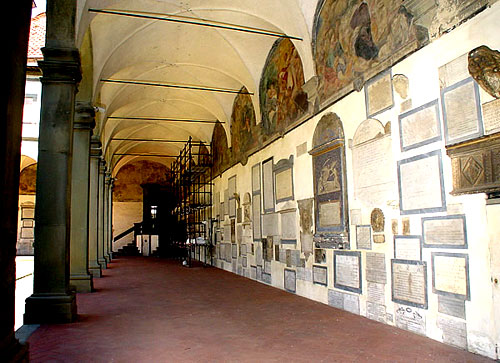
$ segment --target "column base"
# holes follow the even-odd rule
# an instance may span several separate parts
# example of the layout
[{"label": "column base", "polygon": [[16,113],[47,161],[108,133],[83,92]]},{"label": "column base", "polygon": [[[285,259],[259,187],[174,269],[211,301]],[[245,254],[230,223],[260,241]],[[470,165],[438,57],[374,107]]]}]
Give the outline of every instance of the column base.
[{"label": "column base", "polygon": [[101,269],[107,269],[107,262],[105,258],[99,258],[98,261],[99,265],[100,263]]},{"label": "column base", "polygon": [[9,362],[29,362],[29,358],[28,343],[22,344],[15,338],[13,333],[0,342],[0,350],[2,353],[2,361]]},{"label": "column base", "polygon": [[75,274],[71,274],[70,277],[70,285],[72,285],[76,288],[76,292],[79,293],[83,293],[92,292],[93,290],[93,286],[92,275],[89,274],[85,275],[86,274],[79,275]]},{"label": "column base", "polygon": [[113,252],[109,252],[108,254],[110,262],[111,261],[113,260]]},{"label": "column base", "polygon": [[72,293],[66,294],[34,294],[27,298],[24,317],[24,324],[61,323],[70,323],[76,320],[77,314],[76,296]]},{"label": "column base", "polygon": [[110,263],[110,259],[111,260],[109,256],[109,255],[106,254],[104,257],[105,260],[107,264]]},{"label": "column base", "polygon": [[101,266],[89,266],[89,272],[92,276],[94,278],[101,278],[102,276]]}]

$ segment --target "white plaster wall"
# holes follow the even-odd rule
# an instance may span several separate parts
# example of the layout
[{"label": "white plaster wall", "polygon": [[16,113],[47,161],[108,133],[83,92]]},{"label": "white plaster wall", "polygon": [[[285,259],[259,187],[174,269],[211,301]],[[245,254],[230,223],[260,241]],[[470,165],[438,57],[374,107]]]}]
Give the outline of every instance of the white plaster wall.
[{"label": "white plaster wall", "polygon": [[[142,202],[113,202],[113,236],[116,236],[133,226],[134,223],[142,222],[142,210],[143,206]],[[133,232],[128,235],[113,243],[113,251],[116,251],[131,242],[133,242]]]},{"label": "white plaster wall", "polygon": [[[466,301],[467,350],[493,358],[497,358],[496,346],[500,341],[499,286],[492,283],[492,271],[499,279],[500,263],[497,252],[491,255],[491,248],[498,250],[500,207],[486,206],[484,194],[457,196],[450,195],[452,188],[451,163],[444,146],[444,139],[403,153],[400,147],[398,124],[401,99],[394,91],[394,107],[374,117],[384,124],[391,121],[392,137],[394,196],[385,205],[377,206],[383,210],[385,217],[385,243],[379,244],[374,243],[371,252],[384,252],[386,259],[387,282],[385,286],[385,303],[387,313],[394,314],[395,306],[391,299],[391,260],[394,255],[391,226],[391,219],[398,219],[400,231],[402,217],[410,218],[410,235],[421,235],[421,218],[431,216],[444,216],[448,214],[466,214],[468,249],[454,252],[467,253],[469,258],[470,301]],[[482,44],[494,49],[500,49],[500,27],[498,21],[500,17],[500,2],[392,67],[392,74],[403,74],[409,78],[409,95],[413,109],[435,99],[439,100],[441,126],[443,130],[443,122],[440,98],[438,68]],[[329,112],[335,112],[343,122],[346,144],[352,138],[359,124],[367,118],[364,92],[354,92],[249,158],[246,166],[236,165],[215,180],[214,192],[220,192],[222,202],[229,177],[237,175],[237,191],[241,197],[247,192],[251,193],[251,167],[273,156],[275,164],[278,160],[294,155],[293,177],[295,200],[287,203],[286,208],[296,208],[297,200],[313,197],[312,157],[308,154],[297,156],[295,147],[307,141],[307,149],[310,150],[315,127],[323,115]],[[397,177],[397,161],[426,153],[441,149],[447,209],[445,212],[416,214],[402,216],[399,209],[399,199]],[[428,309],[418,309],[426,318],[426,335],[438,341],[443,341],[443,332],[438,326],[438,296],[432,292],[431,252],[447,251],[434,248],[423,248],[422,259],[427,262],[427,281]],[[333,288],[333,250],[327,250],[328,287],[297,280],[297,294],[328,304],[328,290]],[[352,150],[346,146],[348,208],[362,210],[362,224],[370,224],[370,214],[373,207],[368,208],[354,198],[352,159]],[[283,289],[283,271],[286,264],[272,261],[272,285]],[[360,296],[360,315],[366,315],[366,275],[363,270],[363,292]],[[256,265],[255,255],[248,253],[248,272],[243,268],[243,275],[249,276],[250,265]],[[480,93],[481,103],[489,102],[492,98],[481,89]],[[355,228],[351,227],[350,234],[351,246],[355,246]],[[312,268],[314,255],[306,261],[306,268]],[[232,266],[228,263],[219,263],[224,269],[231,271]],[[362,250],[362,265],[365,269],[366,251]],[[276,211],[286,206],[277,204]],[[296,248],[300,250],[300,238]]]}]

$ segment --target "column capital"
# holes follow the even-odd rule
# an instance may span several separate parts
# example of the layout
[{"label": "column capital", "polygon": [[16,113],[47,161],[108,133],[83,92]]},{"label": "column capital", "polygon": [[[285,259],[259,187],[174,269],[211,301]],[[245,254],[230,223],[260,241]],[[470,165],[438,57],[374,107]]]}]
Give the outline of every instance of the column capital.
[{"label": "column capital", "polygon": [[101,157],[100,162],[100,168],[99,170],[101,174],[105,175],[105,174],[107,170],[106,164],[105,160]]},{"label": "column capital", "polygon": [[92,130],[95,126],[95,111],[93,105],[89,102],[77,101],[75,106],[74,129],[83,129]]},{"label": "column capital", "polygon": [[102,145],[98,137],[94,135],[91,137],[90,152],[90,157],[93,158],[98,158],[99,160],[101,159],[102,151]]},{"label": "column capital", "polygon": [[38,62],[43,74],[40,80],[43,83],[68,83],[77,84],[80,82],[82,75],[79,51],[75,48],[57,48],[45,47],[41,49],[44,56],[44,60]]}]

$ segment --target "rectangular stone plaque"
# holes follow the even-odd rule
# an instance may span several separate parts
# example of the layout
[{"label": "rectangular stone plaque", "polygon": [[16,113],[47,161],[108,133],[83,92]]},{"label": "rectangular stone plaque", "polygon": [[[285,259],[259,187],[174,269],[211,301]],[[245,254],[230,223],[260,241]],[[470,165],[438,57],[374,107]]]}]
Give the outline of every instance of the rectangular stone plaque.
[{"label": "rectangular stone plaque", "polygon": [[367,300],[378,304],[385,305],[385,284],[379,283],[367,282]]},{"label": "rectangular stone plaque", "polygon": [[252,209],[253,239],[255,241],[259,240],[262,236],[261,229],[261,201],[260,194],[255,194],[253,197]]},{"label": "rectangular stone plaque", "polygon": [[341,217],[341,201],[330,201],[328,202],[324,202],[319,204],[319,223],[321,227],[329,227],[340,226],[342,222]]},{"label": "rectangular stone plaque", "polygon": [[416,307],[427,309],[428,300],[427,293],[427,263],[424,261],[400,260],[392,259],[392,300],[395,302]]},{"label": "rectangular stone plaque", "polygon": [[481,111],[479,96],[479,89],[475,81],[470,77],[442,90],[441,96],[445,133],[446,146],[478,137],[483,135],[483,131]]},{"label": "rectangular stone plaque", "polygon": [[361,280],[362,282],[361,273],[361,252],[357,251],[334,251],[334,286],[337,288],[358,293],[362,292]]},{"label": "rectangular stone plaque", "polygon": [[357,225],[356,228],[356,244],[358,249],[365,249],[370,250],[372,249],[371,236],[371,225]]},{"label": "rectangular stone plaque", "polygon": [[468,256],[467,254],[463,254],[440,252],[431,252],[432,268],[433,292],[437,294],[445,295],[466,300],[470,300],[469,273]]},{"label": "rectangular stone plaque", "polygon": [[416,333],[423,335],[426,335],[426,323],[425,316],[421,314],[419,310],[414,307],[404,306],[396,306],[395,315],[395,322],[397,327]]},{"label": "rectangular stone plaque", "polygon": [[262,215],[262,232],[263,236],[277,236],[280,234],[279,231],[279,213],[269,213],[271,214],[266,214]]},{"label": "rectangular stone plaque", "polygon": [[359,296],[357,295],[348,294],[344,294],[344,310],[359,315],[360,313],[360,307]]},{"label": "rectangular stone plaque", "polygon": [[328,282],[327,267],[323,266],[319,266],[313,265],[312,272],[313,270],[313,282],[316,284],[327,286]]},{"label": "rectangular stone plaque", "polygon": [[284,272],[284,289],[287,291],[295,293],[296,291],[296,272],[293,270],[285,269]]},{"label": "rectangular stone plaque", "polygon": [[308,268],[300,267],[298,267],[296,271],[297,272],[297,276],[296,276],[298,280],[306,281],[311,282],[313,281],[312,272],[312,270]]},{"label": "rectangular stone plaque", "polygon": [[273,170],[273,158],[267,160],[262,163],[262,167],[263,197],[263,204],[265,213],[270,212],[274,212],[274,193]]},{"label": "rectangular stone plaque", "polygon": [[452,297],[444,295],[438,295],[438,312],[466,320],[465,300]]},{"label": "rectangular stone plaque", "polygon": [[262,267],[261,265],[257,265],[256,274],[256,279],[260,281],[262,280]]},{"label": "rectangular stone plaque", "polygon": [[440,89],[446,88],[458,82],[470,77],[468,69],[468,54],[466,53],[457,58],[442,66],[438,70],[439,75]]},{"label": "rectangular stone plaque", "polygon": [[401,214],[409,214],[445,211],[446,205],[442,167],[442,158],[440,149],[429,153],[398,161],[398,168],[399,196]]},{"label": "rectangular stone plaque", "polygon": [[366,252],[366,280],[369,282],[380,283],[385,284],[387,280],[386,268],[385,257],[385,253]]},{"label": "rectangular stone plaque", "polygon": [[366,317],[370,319],[385,323],[386,321],[386,306],[381,304],[378,304],[373,302],[367,301],[366,306]]},{"label": "rectangular stone plaque", "polygon": [[290,211],[284,212],[281,213],[281,229],[282,243],[296,243],[296,239],[297,217],[295,209]]},{"label": "rectangular stone plaque", "polygon": [[289,200],[293,200],[294,196],[293,189],[293,185],[292,168],[289,168],[275,173],[276,195],[276,202],[278,203]]},{"label": "rectangular stone plaque", "polygon": [[338,291],[329,289],[328,292],[328,304],[333,307],[340,309],[344,309],[344,294]]},{"label": "rectangular stone plaque", "polygon": [[[352,151],[354,194],[355,198],[364,203],[371,205],[381,205],[391,198],[395,182],[393,175],[393,165],[392,138],[390,133],[383,136],[376,137],[373,139],[353,146]],[[362,224],[360,219],[354,219],[349,222],[352,224]]]},{"label": "rectangular stone plaque", "polygon": [[367,119],[392,107],[394,103],[392,89],[392,75],[390,71],[388,71],[368,81],[365,87],[366,111]]},{"label": "rectangular stone plaque", "polygon": [[243,267],[247,267],[247,258],[248,257],[244,256],[242,258],[242,265]]},{"label": "rectangular stone plaque", "polygon": [[361,225],[362,223],[361,209],[351,209],[350,212],[350,224],[353,225]]},{"label": "rectangular stone plaque", "polygon": [[229,192],[227,188],[224,192],[224,215],[229,215]]},{"label": "rectangular stone plaque", "polygon": [[394,238],[394,258],[404,260],[422,260],[422,240],[421,236],[404,235],[395,235]]},{"label": "rectangular stone plaque", "polygon": [[252,194],[260,192],[261,188],[261,181],[260,163],[255,165],[252,168]]},{"label": "rectangular stone plaque", "polygon": [[359,296],[328,289],[328,304],[333,307],[345,310],[355,314],[360,314]]},{"label": "rectangular stone plaque", "polygon": [[257,273],[257,267],[253,265],[251,265],[250,270],[250,278],[255,279],[256,279]]},{"label": "rectangular stone plaque", "polygon": [[35,212],[34,208],[27,208],[23,207],[21,210],[21,214],[22,214],[21,218],[24,219],[34,219],[34,216]]},{"label": "rectangular stone plaque", "polygon": [[467,239],[465,215],[447,215],[449,216],[430,217],[422,218],[422,225],[423,243],[424,247],[449,248],[458,248],[463,249],[467,248]]},{"label": "rectangular stone plaque", "polygon": [[413,110],[400,115],[399,118],[400,142],[402,151],[410,150],[434,142],[441,140],[441,129],[439,115],[439,110],[438,101],[434,100]]},{"label": "rectangular stone plaque", "polygon": [[271,274],[266,272],[262,272],[262,281],[268,284],[272,284],[272,276]]},{"label": "rectangular stone plaque", "polygon": [[238,249],[236,244],[232,244],[231,247],[232,254],[232,258],[235,259],[238,257]]},{"label": "rectangular stone plaque", "polygon": [[438,316],[437,322],[437,326],[442,330],[443,335],[443,342],[463,349],[467,349],[467,330],[465,322],[443,316]]},{"label": "rectangular stone plaque", "polygon": [[304,142],[296,146],[296,151],[297,157],[298,157],[307,153],[307,142]]},{"label": "rectangular stone plaque", "polygon": [[500,99],[497,99],[483,104],[482,106],[483,114],[482,112],[484,126],[485,134],[491,134],[500,131]]}]

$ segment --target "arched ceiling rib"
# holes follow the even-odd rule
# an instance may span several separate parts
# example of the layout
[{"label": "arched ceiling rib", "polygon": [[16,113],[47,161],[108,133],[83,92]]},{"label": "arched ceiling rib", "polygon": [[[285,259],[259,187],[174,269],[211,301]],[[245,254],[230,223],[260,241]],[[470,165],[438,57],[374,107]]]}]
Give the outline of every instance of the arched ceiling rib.
[{"label": "arched ceiling rib", "polygon": [[[315,74],[311,48],[312,23],[317,0],[257,0],[251,1],[217,0],[121,0],[78,0],[78,15],[77,44],[82,44],[85,33],[92,35],[91,48],[93,66],[93,102],[106,109],[99,116],[98,132],[106,148],[108,161],[112,154],[127,150],[165,150],[177,154],[182,145],[156,145],[152,143],[110,142],[111,137],[132,137],[151,138],[166,135],[172,139],[186,139],[191,135],[194,139],[210,142],[214,124],[162,123],[135,123],[129,120],[106,119],[110,116],[134,116],[190,118],[219,120],[223,122],[230,146],[230,122],[235,94],[172,89],[148,86],[106,84],[100,79],[122,79],[185,84],[236,89],[244,87],[251,93],[258,123],[260,119],[258,91],[261,74],[270,49],[277,38],[234,31],[161,21],[91,13],[88,8],[115,9],[187,16],[270,30],[300,37],[302,41],[292,40],[302,61],[306,81]],[[113,162],[117,167],[137,157],[115,157]],[[167,164],[171,161],[161,160]]]}]

